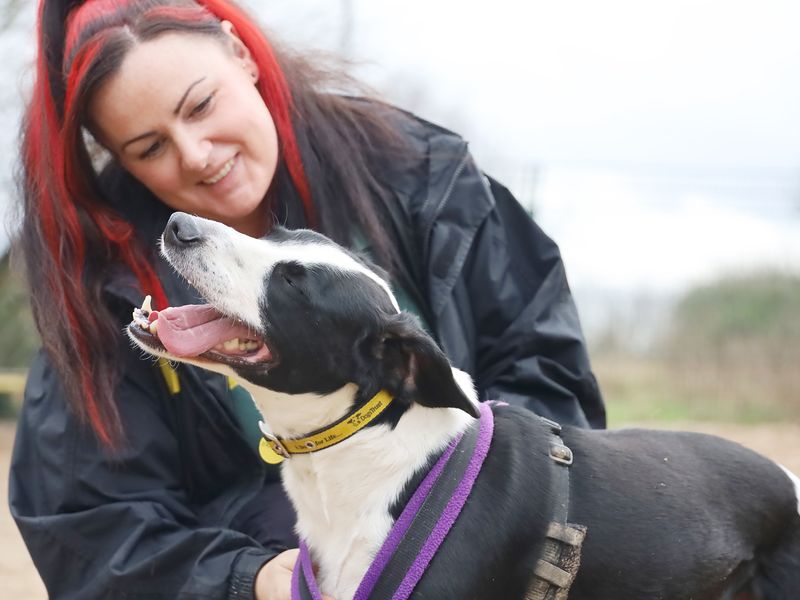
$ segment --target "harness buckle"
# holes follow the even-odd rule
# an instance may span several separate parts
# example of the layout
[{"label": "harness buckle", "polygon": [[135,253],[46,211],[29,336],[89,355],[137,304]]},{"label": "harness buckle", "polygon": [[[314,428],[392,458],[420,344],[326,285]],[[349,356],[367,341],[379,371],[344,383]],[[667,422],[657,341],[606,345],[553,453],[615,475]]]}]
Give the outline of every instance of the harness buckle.
[{"label": "harness buckle", "polygon": [[573,453],[569,447],[559,442],[551,442],[549,450],[549,455],[554,461],[568,466],[573,463]]}]

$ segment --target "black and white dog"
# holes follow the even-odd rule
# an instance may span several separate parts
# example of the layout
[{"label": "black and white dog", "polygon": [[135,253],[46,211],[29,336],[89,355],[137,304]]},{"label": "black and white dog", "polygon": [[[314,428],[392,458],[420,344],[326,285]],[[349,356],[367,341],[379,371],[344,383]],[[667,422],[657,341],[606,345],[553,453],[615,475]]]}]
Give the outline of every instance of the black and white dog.
[{"label": "black and white dog", "polygon": [[[290,457],[282,466],[284,484],[296,508],[298,533],[306,540],[318,569],[321,589],[339,600],[350,598],[421,477],[452,439],[472,424],[479,405],[469,376],[451,368],[442,352],[410,315],[401,313],[386,280],[363,261],[317,233],[277,229],[259,241],[217,223],[176,212],[165,229],[161,248],[168,261],[209,301],[206,307],[173,307],[143,321],[140,314],[129,327],[131,339],[148,352],[236,377],[250,392],[274,435],[294,439],[333,423],[384,389],[396,398],[391,408],[355,435],[323,451]],[[569,521],[586,527],[578,573],[569,591],[570,600],[728,599],[800,600],[800,480],[781,466],[738,445],[709,435],[641,430],[591,431],[566,427],[560,435],[575,455],[570,471]],[[463,511],[417,586],[413,597],[435,599],[520,599],[525,597],[557,500],[556,469],[564,468],[549,458],[549,425],[527,411],[508,406],[493,406],[495,432],[487,458]]]}]

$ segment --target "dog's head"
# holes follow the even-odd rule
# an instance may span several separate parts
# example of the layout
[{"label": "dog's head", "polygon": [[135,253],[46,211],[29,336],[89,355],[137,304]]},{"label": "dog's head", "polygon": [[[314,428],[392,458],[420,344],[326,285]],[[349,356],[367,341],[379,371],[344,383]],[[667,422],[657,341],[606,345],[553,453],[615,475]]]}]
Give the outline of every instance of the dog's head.
[{"label": "dog's head", "polygon": [[477,407],[457,384],[447,358],[411,315],[400,312],[395,298],[382,275],[353,254],[318,233],[307,230],[291,231],[277,227],[263,239],[252,239],[222,224],[177,212],[171,217],[162,237],[162,252],[173,267],[204,296],[209,305],[174,307],[150,315],[137,310],[128,330],[130,337],[148,353],[193,364],[215,371],[238,376],[262,388],[285,394],[329,394],[352,382],[367,395],[385,389],[395,397],[433,407],[455,407],[477,417]]}]

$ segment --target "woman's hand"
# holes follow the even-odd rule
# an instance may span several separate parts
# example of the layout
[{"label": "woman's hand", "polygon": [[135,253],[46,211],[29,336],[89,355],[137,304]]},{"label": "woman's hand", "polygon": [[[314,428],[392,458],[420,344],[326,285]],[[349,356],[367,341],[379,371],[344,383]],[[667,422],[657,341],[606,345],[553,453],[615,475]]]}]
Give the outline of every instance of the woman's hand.
[{"label": "woman's hand", "polygon": [[[291,582],[293,569],[299,554],[299,549],[291,549],[283,552],[264,564],[257,574],[255,582],[255,600],[291,600]],[[323,595],[323,600],[333,600],[330,596]]]}]

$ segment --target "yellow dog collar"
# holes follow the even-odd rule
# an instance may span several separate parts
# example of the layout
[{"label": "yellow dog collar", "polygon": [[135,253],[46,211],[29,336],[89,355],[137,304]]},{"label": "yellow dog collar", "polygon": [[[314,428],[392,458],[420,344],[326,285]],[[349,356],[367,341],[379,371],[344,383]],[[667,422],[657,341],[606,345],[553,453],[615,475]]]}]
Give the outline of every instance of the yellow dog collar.
[{"label": "yellow dog collar", "polygon": [[311,433],[303,438],[281,439],[273,435],[264,428],[263,423],[259,423],[263,435],[259,447],[259,454],[264,461],[271,464],[277,464],[294,454],[303,454],[315,452],[332,446],[348,438],[370,423],[387,409],[394,399],[387,391],[381,390],[368,402],[331,425]]}]

